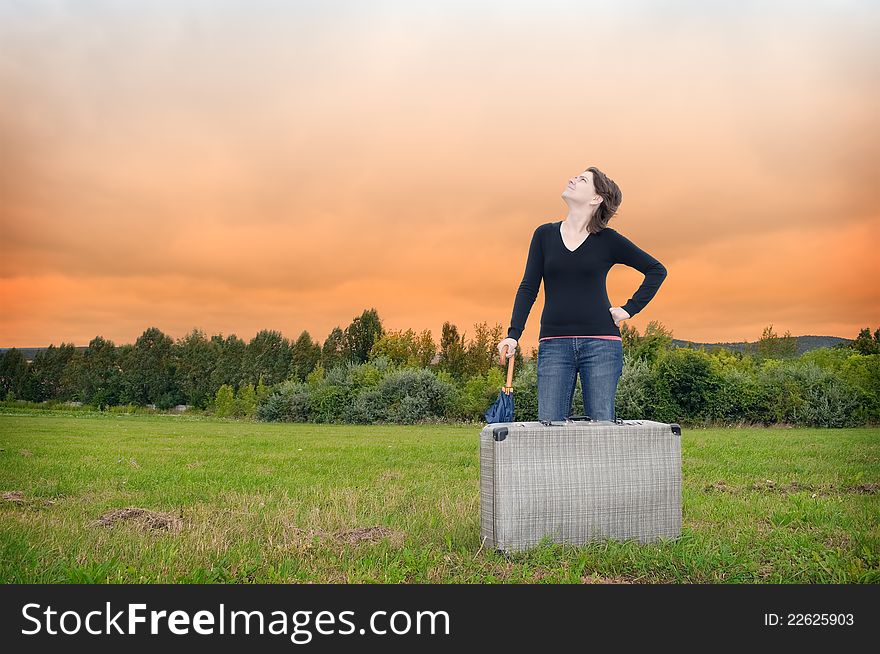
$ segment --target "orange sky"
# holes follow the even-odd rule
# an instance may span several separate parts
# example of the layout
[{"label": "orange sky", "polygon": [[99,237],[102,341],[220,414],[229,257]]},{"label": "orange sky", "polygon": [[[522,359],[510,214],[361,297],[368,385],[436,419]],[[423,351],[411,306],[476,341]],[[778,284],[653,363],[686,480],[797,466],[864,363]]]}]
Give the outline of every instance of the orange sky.
[{"label": "orange sky", "polygon": [[[775,4],[758,3],[542,2],[405,3],[401,2],[198,3],[193,2],[108,4],[27,2],[0,4],[0,347],[87,344],[96,335],[128,344],[153,325],[177,339],[193,328],[250,339],[260,328],[276,329],[293,340],[305,329],[317,340],[374,306],[388,329],[431,329],[437,342],[446,319],[472,335],[474,322],[500,323],[505,333],[534,227],[567,215],[560,195],[568,178],[595,164],[620,183],[625,200],[610,225],[665,264],[669,275],[654,300],[630,322],[641,331],[650,320],[660,320],[677,338],[713,342],[757,339],[770,323],[776,332],[854,337],[862,326],[880,327],[877,244],[880,233],[880,199],[875,178],[880,147],[877,125],[880,9],[868,2]],[[613,305],[623,305],[642,281],[640,272],[617,265],[607,278]],[[526,351],[537,344],[543,289],[520,339]]]}]

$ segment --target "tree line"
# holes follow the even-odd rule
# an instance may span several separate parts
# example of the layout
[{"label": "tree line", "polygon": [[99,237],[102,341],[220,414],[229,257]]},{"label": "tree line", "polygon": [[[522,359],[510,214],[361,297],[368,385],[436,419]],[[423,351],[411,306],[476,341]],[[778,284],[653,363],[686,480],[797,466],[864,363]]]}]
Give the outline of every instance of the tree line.
[{"label": "tree line", "polygon": [[261,329],[248,343],[234,334],[208,336],[199,328],[176,340],[155,326],[147,328],[132,344],[117,345],[101,336],[96,336],[84,350],[64,342],[37,352],[30,364],[17,348],[9,348],[0,358],[0,400],[77,401],[99,407],[127,404],[168,408],[182,404],[204,409],[214,400],[221,387],[229,387],[236,393],[249,385],[271,387],[285,381],[304,381],[318,366],[325,371],[344,364],[359,364],[382,355],[393,365],[444,370],[456,379],[487,372],[494,359],[494,345],[501,337],[501,324],[491,330],[485,323],[476,326],[474,338],[469,339],[450,321],[443,324],[439,347],[429,329],[417,334],[412,330],[386,331],[374,307],[354,318],[346,328],[335,327],[321,344],[305,330],[292,342],[276,330]]},{"label": "tree line", "polygon": [[[292,342],[277,331],[261,330],[248,343],[235,335],[208,337],[197,328],[177,341],[151,326],[133,343],[118,346],[98,335],[85,350],[66,343],[37,352],[31,364],[13,347],[0,357],[0,400],[47,403],[80,402],[90,407],[127,412],[138,406],[168,409],[181,404],[214,415],[286,421],[364,423],[480,420],[503,384],[507,366],[500,366],[496,346],[503,337],[503,325],[476,324],[470,337],[450,322],[444,323],[438,345],[430,332],[384,330],[377,311],[369,308],[343,329],[337,326],[321,344],[304,331]],[[876,423],[880,417],[880,330],[863,329],[855,339],[796,355],[797,338],[773,333],[772,324],[747,351],[674,345],[671,332],[653,320],[642,334],[626,323],[621,324],[625,363],[616,398],[617,416],[692,424],[789,424],[837,427]],[[519,347],[515,356],[516,420],[535,420],[537,409],[535,347],[526,361]],[[574,413],[583,412],[578,378],[573,407]]]}]

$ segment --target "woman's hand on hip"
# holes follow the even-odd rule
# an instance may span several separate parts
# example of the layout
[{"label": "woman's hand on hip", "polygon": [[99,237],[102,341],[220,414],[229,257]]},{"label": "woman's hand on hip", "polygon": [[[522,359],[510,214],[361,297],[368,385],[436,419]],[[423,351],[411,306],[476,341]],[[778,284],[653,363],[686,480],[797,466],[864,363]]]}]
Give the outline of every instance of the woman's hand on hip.
[{"label": "woman's hand on hip", "polygon": [[619,326],[620,321],[627,319],[631,317],[629,313],[625,310],[620,307],[610,307],[609,310],[616,326]]}]

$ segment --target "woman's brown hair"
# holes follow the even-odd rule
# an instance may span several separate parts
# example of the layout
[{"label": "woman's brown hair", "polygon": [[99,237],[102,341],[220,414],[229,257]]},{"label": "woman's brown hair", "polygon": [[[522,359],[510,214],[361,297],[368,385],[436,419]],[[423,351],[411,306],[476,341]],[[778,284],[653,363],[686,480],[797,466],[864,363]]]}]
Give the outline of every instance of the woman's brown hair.
[{"label": "woman's brown hair", "polygon": [[606,227],[611,218],[615,215],[622,201],[622,192],[616,183],[598,168],[591,166],[586,169],[592,172],[595,191],[603,199],[596,208],[587,227],[589,233],[597,233]]}]

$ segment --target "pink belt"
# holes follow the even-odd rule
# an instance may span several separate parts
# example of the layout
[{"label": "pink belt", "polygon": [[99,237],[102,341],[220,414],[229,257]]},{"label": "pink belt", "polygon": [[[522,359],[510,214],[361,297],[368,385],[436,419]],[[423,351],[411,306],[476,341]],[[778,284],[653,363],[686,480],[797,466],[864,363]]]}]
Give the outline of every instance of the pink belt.
[{"label": "pink belt", "polygon": [[622,338],[618,336],[604,335],[596,335],[592,336],[552,336],[540,338],[539,340],[544,340],[554,338],[596,338],[612,340],[622,340]]}]

